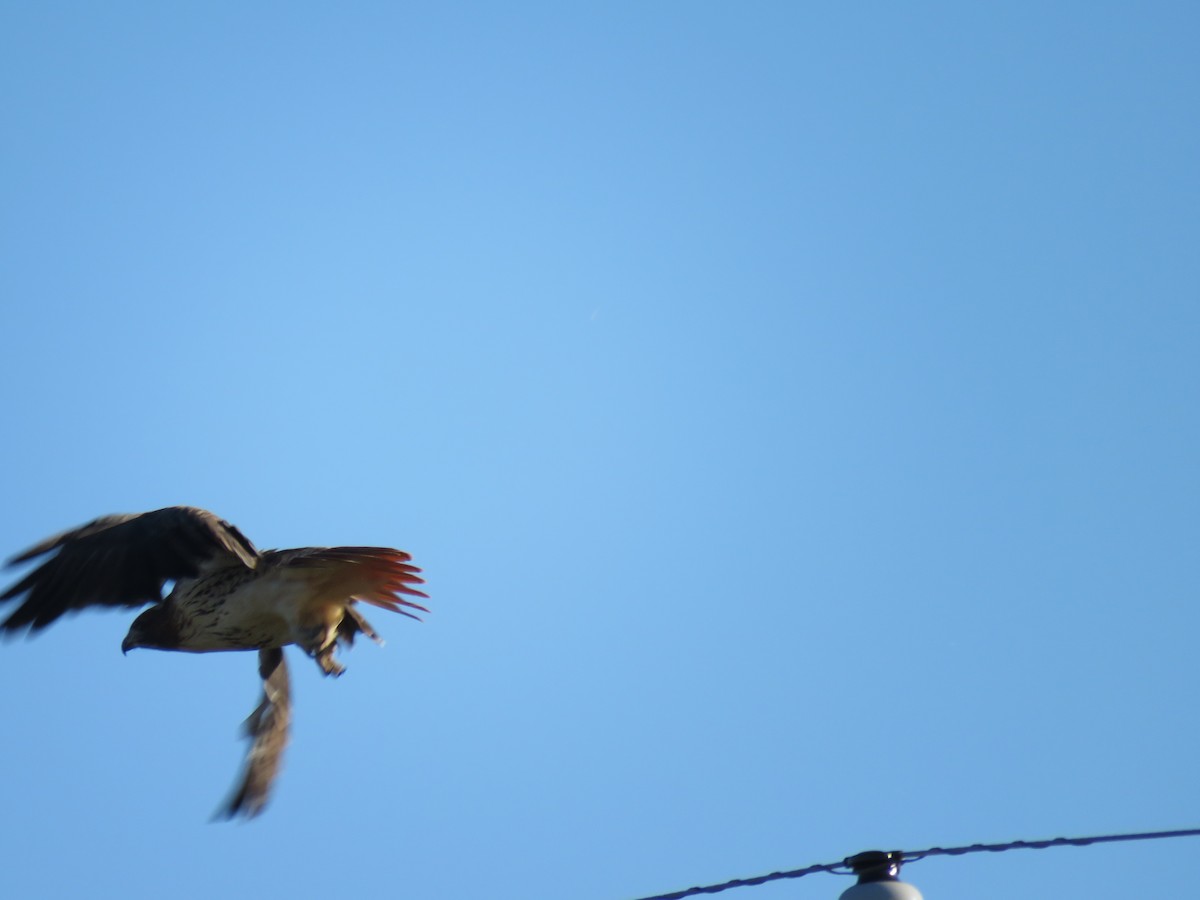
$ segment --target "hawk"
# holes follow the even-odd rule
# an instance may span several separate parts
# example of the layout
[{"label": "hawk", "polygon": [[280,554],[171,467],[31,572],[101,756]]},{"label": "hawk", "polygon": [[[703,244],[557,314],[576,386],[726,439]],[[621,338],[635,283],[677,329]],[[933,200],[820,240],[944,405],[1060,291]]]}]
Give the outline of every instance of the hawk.
[{"label": "hawk", "polygon": [[8,560],[11,566],[53,554],[0,595],[0,601],[20,601],[0,627],[0,633],[36,633],[68,612],[91,606],[126,607],[150,606],[135,618],[122,644],[123,653],[135,648],[197,652],[257,650],[262,688],[261,700],[244,725],[251,744],[240,780],[217,816],[253,818],[264,809],[287,742],[291,710],[289,680],[282,647],[295,643],[328,675],[338,676],[345,670],[333,655],[339,642],[349,647],[358,633],[382,643],[357,606],[363,603],[416,618],[410,610],[428,611],[407,597],[428,597],[413,586],[424,583],[408,552],[382,547],[320,547],[259,551],[236,527],[204,509],[176,506],[138,514],[108,515],[51,537]]}]

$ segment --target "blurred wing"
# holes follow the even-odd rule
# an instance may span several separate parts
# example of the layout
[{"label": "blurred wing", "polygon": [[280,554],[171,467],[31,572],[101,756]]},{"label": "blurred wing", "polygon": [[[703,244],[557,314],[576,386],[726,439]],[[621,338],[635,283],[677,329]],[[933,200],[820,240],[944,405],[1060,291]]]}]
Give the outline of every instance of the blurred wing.
[{"label": "blurred wing", "polygon": [[146,513],[106,516],[54,536],[10,559],[9,566],[58,551],[0,596],[0,602],[25,595],[22,602],[0,626],[0,632],[14,632],[27,626],[34,633],[69,611],[89,606],[136,606],[159,601],[165,581],[196,576],[208,563],[220,558],[254,568],[259,553],[237,528],[207,511],[190,507],[170,507]]},{"label": "blurred wing", "polygon": [[251,819],[262,812],[269,798],[272,785],[280,769],[283,752],[288,742],[291,711],[289,676],[282,648],[259,650],[259,669],[263,684],[263,693],[261,702],[244,724],[245,732],[251,741],[241,780],[227,804],[217,814],[216,818],[229,819],[240,815]]}]

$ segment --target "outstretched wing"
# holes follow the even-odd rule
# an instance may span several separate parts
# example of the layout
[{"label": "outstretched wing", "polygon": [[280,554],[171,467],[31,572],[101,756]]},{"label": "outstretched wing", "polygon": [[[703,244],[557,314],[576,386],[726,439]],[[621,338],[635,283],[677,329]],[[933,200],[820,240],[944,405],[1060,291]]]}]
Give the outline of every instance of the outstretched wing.
[{"label": "outstretched wing", "polygon": [[207,511],[191,507],[170,507],[150,512],[105,516],[47,539],[9,560],[11,566],[52,552],[56,553],[0,595],[0,602],[24,596],[22,602],[0,626],[0,632],[15,632],[26,627],[35,633],[69,611],[93,605],[131,607],[159,601],[165,581],[196,576],[206,564],[220,557],[253,568],[259,554],[250,541],[234,526]]},{"label": "outstretched wing", "polygon": [[269,798],[272,785],[281,765],[283,752],[288,742],[291,707],[289,676],[282,648],[259,650],[259,669],[263,684],[262,701],[245,722],[245,731],[251,742],[241,780],[228,802],[217,814],[217,818],[229,819],[240,815],[250,819],[262,812]]}]

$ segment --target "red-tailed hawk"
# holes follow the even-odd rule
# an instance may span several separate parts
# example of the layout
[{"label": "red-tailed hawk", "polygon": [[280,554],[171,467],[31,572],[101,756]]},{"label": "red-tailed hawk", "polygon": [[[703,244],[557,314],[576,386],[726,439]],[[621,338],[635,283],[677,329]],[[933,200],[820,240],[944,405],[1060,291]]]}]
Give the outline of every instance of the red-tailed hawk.
[{"label": "red-tailed hawk", "polygon": [[[355,605],[360,602],[416,618],[404,608],[427,611],[404,596],[427,597],[412,585],[423,583],[407,552],[381,547],[342,547],[260,551],[234,526],[207,511],[190,507],[170,507],[150,512],[106,516],[47,539],[8,561],[10,566],[55,553],[0,596],[0,601],[19,600],[19,604],[0,626],[0,633],[38,632],[67,612],[90,606],[150,606],[134,620],[122,645],[123,652],[139,647],[194,652],[257,650],[264,695],[245,725],[251,743],[242,778],[218,816],[256,816],[265,806],[288,739],[290,712],[289,680],[282,647],[295,643],[329,676],[344,671],[333,655],[339,641],[349,647],[358,633],[381,642]],[[172,581],[173,589],[164,598],[163,588]]]}]

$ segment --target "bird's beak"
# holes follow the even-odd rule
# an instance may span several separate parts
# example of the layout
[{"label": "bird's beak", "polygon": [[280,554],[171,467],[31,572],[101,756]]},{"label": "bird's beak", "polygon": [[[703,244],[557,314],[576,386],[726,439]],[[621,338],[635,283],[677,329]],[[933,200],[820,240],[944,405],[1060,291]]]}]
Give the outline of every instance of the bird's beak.
[{"label": "bird's beak", "polygon": [[123,655],[127,654],[129,650],[140,646],[132,634],[128,634],[124,640],[121,647]]}]

